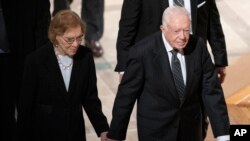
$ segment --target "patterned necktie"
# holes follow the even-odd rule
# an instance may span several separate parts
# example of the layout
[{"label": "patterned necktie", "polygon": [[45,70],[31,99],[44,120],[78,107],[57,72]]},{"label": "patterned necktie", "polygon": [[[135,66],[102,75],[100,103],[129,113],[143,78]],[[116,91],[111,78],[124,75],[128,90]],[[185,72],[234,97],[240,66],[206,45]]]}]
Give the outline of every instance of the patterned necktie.
[{"label": "patterned necktie", "polygon": [[176,88],[179,95],[180,100],[182,101],[184,96],[185,88],[184,81],[182,73],[179,59],[177,57],[177,50],[173,50],[171,51],[172,55],[171,64],[172,68],[172,72]]},{"label": "patterned necktie", "polygon": [[175,5],[179,6],[184,7],[184,0],[173,0],[174,4]]}]

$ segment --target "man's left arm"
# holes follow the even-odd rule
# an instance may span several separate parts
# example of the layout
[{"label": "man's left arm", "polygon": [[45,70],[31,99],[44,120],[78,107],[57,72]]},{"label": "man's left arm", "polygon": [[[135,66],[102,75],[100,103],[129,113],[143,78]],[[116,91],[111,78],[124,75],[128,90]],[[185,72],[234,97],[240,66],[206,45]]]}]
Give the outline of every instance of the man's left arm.
[{"label": "man's left arm", "polygon": [[213,133],[216,138],[221,136],[228,135],[229,135],[229,128],[230,126],[228,114],[227,107],[224,96],[223,90],[219,81],[216,70],[211,58],[207,49],[206,44],[201,42],[200,45],[203,46],[199,49],[202,49],[202,68],[203,72],[202,93],[202,98],[205,109],[209,117]]}]

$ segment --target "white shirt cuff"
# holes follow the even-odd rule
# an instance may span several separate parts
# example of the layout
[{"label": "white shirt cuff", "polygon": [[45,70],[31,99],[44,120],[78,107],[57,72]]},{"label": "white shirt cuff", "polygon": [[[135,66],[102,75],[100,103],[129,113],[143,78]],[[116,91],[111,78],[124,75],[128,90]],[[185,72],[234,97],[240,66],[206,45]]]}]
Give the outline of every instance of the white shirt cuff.
[{"label": "white shirt cuff", "polygon": [[230,141],[230,136],[228,135],[224,135],[222,136],[218,136],[216,140],[217,141]]},{"label": "white shirt cuff", "polygon": [[117,72],[121,75],[122,75],[126,72],[122,71],[124,72]]}]

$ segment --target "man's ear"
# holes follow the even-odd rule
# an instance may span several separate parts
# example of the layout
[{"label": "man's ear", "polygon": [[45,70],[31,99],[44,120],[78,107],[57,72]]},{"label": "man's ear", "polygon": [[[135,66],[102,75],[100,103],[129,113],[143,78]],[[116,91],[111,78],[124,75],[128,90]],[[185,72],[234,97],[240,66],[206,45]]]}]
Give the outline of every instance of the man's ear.
[{"label": "man's ear", "polygon": [[161,32],[162,31],[166,30],[164,29],[164,25],[160,25]]}]

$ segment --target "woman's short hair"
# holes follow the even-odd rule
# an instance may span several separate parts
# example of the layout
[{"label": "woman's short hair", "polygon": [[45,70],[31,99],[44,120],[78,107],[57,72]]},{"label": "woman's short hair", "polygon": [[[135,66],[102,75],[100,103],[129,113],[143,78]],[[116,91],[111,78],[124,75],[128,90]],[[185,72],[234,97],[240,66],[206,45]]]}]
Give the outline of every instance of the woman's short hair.
[{"label": "woman's short hair", "polygon": [[67,29],[72,28],[79,26],[80,26],[83,34],[86,32],[86,25],[85,21],[82,20],[78,15],[78,14],[71,10],[61,10],[63,11],[59,11],[53,18],[50,24],[48,32],[48,37],[51,42],[55,45],[58,44],[56,38],[57,35],[63,35]]}]

